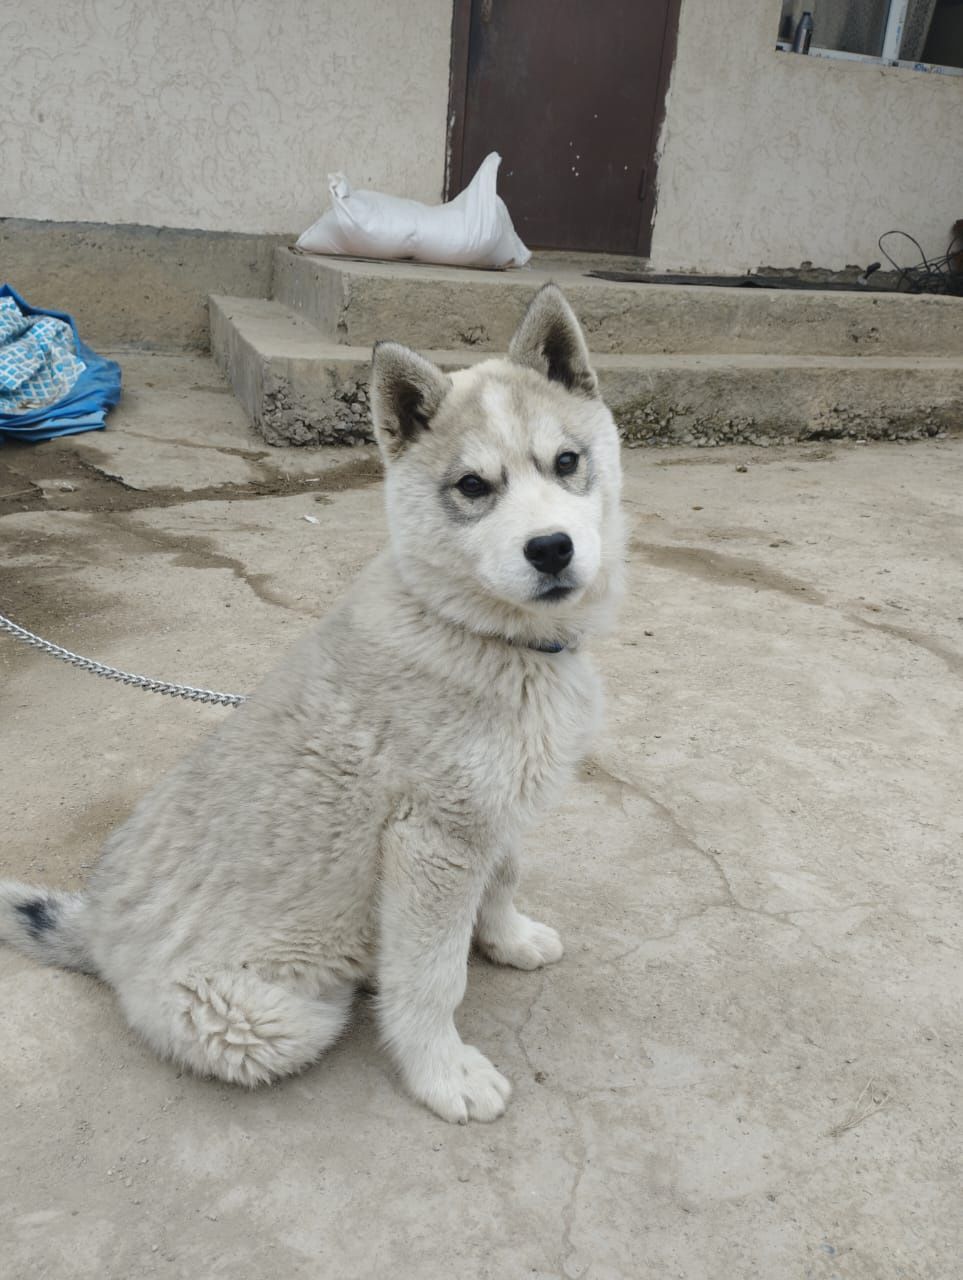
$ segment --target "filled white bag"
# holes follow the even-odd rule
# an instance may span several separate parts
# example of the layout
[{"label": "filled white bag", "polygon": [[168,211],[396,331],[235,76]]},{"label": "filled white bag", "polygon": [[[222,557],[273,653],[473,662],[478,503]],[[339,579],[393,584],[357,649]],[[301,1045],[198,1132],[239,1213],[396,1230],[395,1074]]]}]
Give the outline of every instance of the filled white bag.
[{"label": "filled white bag", "polygon": [[502,158],[494,151],[485,158],[468,187],[450,202],[436,206],[370,191],[353,191],[343,173],[328,175],[332,207],[299,238],[295,246],[304,252],[384,259],[415,259],[421,262],[481,268],[502,268],[525,265],[532,255],[516,234],[508,210],[496,191],[497,172]]}]

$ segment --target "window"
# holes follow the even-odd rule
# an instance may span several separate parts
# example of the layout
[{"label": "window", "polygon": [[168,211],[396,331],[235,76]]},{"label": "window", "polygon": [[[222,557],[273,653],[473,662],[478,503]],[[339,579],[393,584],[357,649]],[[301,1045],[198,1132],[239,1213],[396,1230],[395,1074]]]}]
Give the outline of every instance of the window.
[{"label": "window", "polygon": [[[791,51],[804,13],[812,14],[812,29],[808,53],[813,56],[900,66],[936,73],[963,75],[963,0],[783,0],[777,43],[778,50]],[[805,40],[795,40],[797,51],[804,52]]]}]

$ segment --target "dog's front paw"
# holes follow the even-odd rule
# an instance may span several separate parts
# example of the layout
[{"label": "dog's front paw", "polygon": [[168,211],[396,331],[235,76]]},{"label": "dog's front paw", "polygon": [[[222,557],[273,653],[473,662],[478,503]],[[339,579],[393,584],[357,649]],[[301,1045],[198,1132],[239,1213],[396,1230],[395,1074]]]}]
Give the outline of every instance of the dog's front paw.
[{"label": "dog's front paw", "polygon": [[406,1070],[408,1086],[415,1097],[447,1122],[464,1124],[471,1120],[490,1122],[502,1115],[511,1095],[511,1083],[473,1046],[459,1043],[457,1047],[429,1060],[419,1068]]},{"label": "dog's front paw", "polygon": [[559,961],[563,954],[563,946],[558,933],[552,928],[515,911],[510,918],[499,923],[499,928],[479,932],[476,942],[483,954],[496,963],[527,970],[531,970]]}]

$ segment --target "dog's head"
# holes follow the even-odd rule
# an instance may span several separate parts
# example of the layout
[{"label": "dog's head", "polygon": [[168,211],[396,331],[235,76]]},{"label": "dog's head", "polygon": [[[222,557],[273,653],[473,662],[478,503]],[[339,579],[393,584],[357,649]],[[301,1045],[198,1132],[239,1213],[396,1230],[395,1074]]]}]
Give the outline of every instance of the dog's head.
[{"label": "dog's head", "polygon": [[537,293],[510,345],[508,357],[492,359],[449,375],[411,350],[394,343],[378,343],[374,352],[371,386],[375,434],[385,462],[389,523],[399,571],[410,588],[437,612],[474,630],[528,643],[571,643],[603,622],[620,586],[622,557],[619,444],[611,414],[602,402],[579,323],[560,291],[550,284]]}]

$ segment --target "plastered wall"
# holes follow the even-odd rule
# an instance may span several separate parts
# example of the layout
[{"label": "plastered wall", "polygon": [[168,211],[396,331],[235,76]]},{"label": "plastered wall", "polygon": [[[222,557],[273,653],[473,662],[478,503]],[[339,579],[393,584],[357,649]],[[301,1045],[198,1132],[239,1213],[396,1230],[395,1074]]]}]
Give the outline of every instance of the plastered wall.
[{"label": "plastered wall", "polygon": [[300,232],[326,205],[326,174],[333,169],[346,170],[353,183],[426,200],[441,198],[450,53],[451,0],[55,0],[0,0],[0,49],[3,55],[3,110],[0,114],[0,216],[253,232]]},{"label": "plastered wall", "polygon": [[773,51],[780,10],[779,0],[682,0],[678,44],[662,137],[652,255],[655,269],[733,270],[795,266],[807,260],[817,266],[837,269],[878,259],[877,236],[893,226],[911,231],[932,256],[944,253],[951,224],[963,215],[963,78],[807,58]]},{"label": "plastered wall", "polygon": [[[0,116],[0,217],[64,222],[127,223],[217,231],[292,233],[307,227],[326,205],[326,174],[341,167],[355,183],[427,200],[440,199],[443,178],[452,0],[65,0],[0,0],[0,50],[4,51],[4,109]],[[780,0],[684,0],[663,136],[652,257],[655,269],[740,270],[802,263],[836,268],[877,258],[876,237],[891,225],[910,229],[933,254],[943,252],[950,224],[963,213],[960,121],[963,117],[963,78],[835,63],[774,52]]]}]

